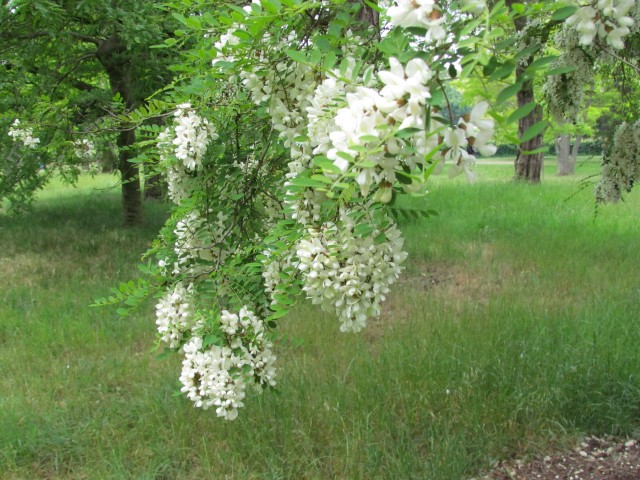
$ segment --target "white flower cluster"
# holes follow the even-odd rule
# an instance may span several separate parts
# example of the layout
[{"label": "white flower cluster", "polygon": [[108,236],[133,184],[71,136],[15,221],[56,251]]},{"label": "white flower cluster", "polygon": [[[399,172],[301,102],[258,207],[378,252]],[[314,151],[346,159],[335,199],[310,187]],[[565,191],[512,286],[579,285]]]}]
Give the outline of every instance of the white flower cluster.
[{"label": "white flower cluster", "polygon": [[441,155],[443,160],[452,162],[448,175],[452,177],[464,172],[469,181],[474,181],[476,177],[474,170],[476,161],[475,152],[477,151],[484,156],[490,156],[496,153],[496,147],[488,143],[494,135],[494,121],[490,118],[484,118],[489,106],[487,102],[481,102],[474,107],[470,113],[460,118],[455,128],[444,130],[443,139],[445,147]]},{"label": "white flower cluster", "polygon": [[[362,196],[368,196],[372,186],[383,182],[392,184],[395,180],[395,169],[405,157],[414,157],[414,152],[406,148],[407,142],[392,135],[398,130],[412,128],[417,130],[410,136],[418,157],[423,156],[437,144],[437,137],[431,136],[432,144],[421,140],[426,139],[425,124],[426,101],[430,98],[430,92],[427,84],[433,74],[424,61],[420,59],[410,60],[405,67],[396,58],[390,58],[390,70],[378,72],[378,77],[384,86],[379,90],[372,88],[360,86],[352,93],[347,93],[346,100],[347,105],[339,110],[333,119],[336,129],[328,134],[328,138],[331,142],[326,154],[343,173],[350,171],[355,174]],[[317,143],[322,139],[315,139]]]},{"label": "white flower cluster", "polygon": [[198,407],[205,409],[215,407],[217,415],[228,420],[234,420],[238,414],[238,408],[242,408],[247,383],[254,382],[257,388],[276,385],[274,363],[276,359],[271,350],[272,344],[266,338],[263,322],[248,308],[243,307],[237,315],[223,310],[220,322],[226,341],[224,346],[214,345],[205,345],[204,339],[195,335],[183,348],[185,356],[182,365],[180,380],[183,385],[181,390]]},{"label": "white flower cluster", "polygon": [[218,138],[209,122],[206,118],[200,117],[191,106],[189,102],[178,105],[174,115],[175,119],[175,123],[174,132],[175,136],[172,142],[175,147],[175,155],[183,164],[186,170],[191,171],[197,171],[202,165],[202,158],[207,149],[209,142]]},{"label": "white flower cluster", "polygon": [[570,48],[551,64],[549,68],[566,67],[574,67],[573,71],[557,75],[548,76],[543,87],[543,94],[546,100],[550,112],[557,121],[574,121],[583,108],[586,87],[592,83],[593,75],[593,68],[592,61],[582,48]]},{"label": "white flower cluster", "polygon": [[74,152],[77,158],[83,161],[90,161],[94,159],[96,154],[96,151],[94,143],[91,140],[85,139],[73,141],[74,148]]},{"label": "white flower cluster", "polygon": [[24,128],[20,128],[20,119],[15,119],[11,127],[8,132],[8,135],[13,138],[14,141],[19,141],[23,143],[25,147],[32,148],[36,148],[40,142],[39,138],[33,136],[33,132],[31,128],[28,127]]},{"label": "white flower cluster", "polygon": [[156,322],[160,336],[160,340],[168,344],[169,348],[174,349],[180,347],[184,340],[185,334],[190,330],[198,326],[194,318],[193,303],[191,296],[194,285],[190,285],[185,288],[181,283],[177,283],[172,291],[166,293],[156,306]]},{"label": "white flower cluster", "polygon": [[[314,304],[320,305],[323,310],[335,312],[341,323],[340,331],[358,332],[364,328],[368,318],[380,316],[381,306],[391,286],[401,273],[401,264],[408,255],[402,251],[403,241],[401,233],[391,221],[389,226],[382,231],[375,231],[365,238],[360,238],[354,233],[355,223],[349,216],[343,215],[339,226],[333,223],[325,223],[319,228],[308,228],[306,237],[302,238],[296,246],[296,254],[299,260],[296,266],[303,275],[303,289]],[[383,241],[375,241],[379,235],[385,236]]]},{"label": "white flower cluster", "polygon": [[392,24],[403,27],[421,27],[427,29],[424,40],[428,43],[435,43],[446,38],[447,34],[444,28],[444,18],[437,6],[436,0],[396,0],[395,5],[388,8],[387,13]]},{"label": "white flower cluster", "polygon": [[640,177],[640,121],[633,124],[623,123],[616,131],[610,153],[605,159],[602,169],[602,178],[596,189],[596,197],[599,202],[615,202],[620,200],[624,192],[629,192]]},{"label": "white flower cluster", "polygon": [[[160,339],[173,349],[180,348],[184,355],[180,380],[183,385],[182,390],[196,407],[206,408],[215,407],[217,415],[228,420],[236,419],[245,395],[246,384],[253,383],[258,387],[275,385],[275,357],[272,352],[272,343],[267,339],[263,321],[245,306],[235,315],[223,309],[219,323],[222,338],[218,342],[210,341],[208,333],[211,327],[202,320],[197,320],[195,287],[192,283],[185,287],[179,281],[156,305],[156,322]],[[203,168],[203,157],[211,140],[218,138],[207,119],[196,114],[189,103],[178,105],[173,125],[158,135],[158,151],[166,169],[170,197],[177,205],[190,196],[198,174]],[[210,270],[212,261],[222,262],[227,254],[229,228],[227,215],[220,211],[212,221],[197,210],[192,208],[176,225],[173,231],[175,238],[173,249],[176,259],[170,274],[175,276],[188,275],[195,279],[199,275]],[[168,274],[167,260],[161,260],[158,265]],[[256,168],[254,160],[241,168]]]},{"label": "white flower cluster", "polygon": [[178,105],[174,117],[174,125],[169,127],[159,134],[157,140],[158,149],[161,159],[166,165],[166,176],[168,185],[169,197],[174,203],[179,204],[190,195],[193,187],[192,177],[202,166],[202,159],[211,141],[215,140],[219,137],[214,131],[213,127],[207,119],[198,115],[188,102]]},{"label": "white flower cluster", "polygon": [[630,10],[635,4],[635,0],[594,0],[587,5],[579,6],[578,10],[566,20],[566,24],[576,29],[580,34],[580,45],[591,45],[597,38],[618,51],[624,48],[623,38],[630,33],[634,20],[628,14]]}]

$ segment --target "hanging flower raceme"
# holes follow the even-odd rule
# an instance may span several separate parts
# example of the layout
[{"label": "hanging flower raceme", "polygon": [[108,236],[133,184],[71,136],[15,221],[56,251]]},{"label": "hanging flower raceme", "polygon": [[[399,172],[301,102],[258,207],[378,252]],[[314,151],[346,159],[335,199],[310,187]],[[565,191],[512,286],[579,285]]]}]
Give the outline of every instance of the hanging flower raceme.
[{"label": "hanging flower raceme", "polygon": [[592,83],[593,77],[593,62],[589,55],[584,51],[584,47],[575,47],[565,51],[551,64],[551,68],[568,67],[573,69],[561,75],[552,75],[548,76],[543,87],[543,94],[546,100],[550,112],[557,121],[575,121],[583,109],[586,87]]},{"label": "hanging flower raceme", "polygon": [[214,133],[212,127],[207,119],[200,116],[191,107],[189,102],[178,105],[174,115],[175,119],[174,136],[172,143],[175,148],[174,153],[175,157],[183,163],[184,167],[187,171],[195,171],[202,167],[202,158],[207,148],[210,141],[217,139],[217,134]]},{"label": "hanging flower raceme", "polygon": [[185,199],[189,197],[194,184],[192,180],[193,174],[202,168],[202,160],[210,142],[216,140],[218,137],[209,121],[196,113],[188,102],[177,106],[174,116],[174,125],[168,127],[158,135],[157,144],[161,162],[165,164],[165,173],[168,186],[169,198],[178,205]]},{"label": "hanging flower raceme", "polygon": [[616,131],[611,149],[605,156],[602,167],[602,178],[596,189],[596,197],[599,202],[603,203],[620,201],[624,192],[629,192],[640,177],[640,121],[633,124],[623,123]]},{"label": "hanging flower raceme", "polygon": [[[433,74],[424,61],[418,58],[410,60],[405,67],[396,58],[390,58],[390,70],[378,72],[378,77],[382,85],[380,89],[361,86],[346,94],[346,105],[338,110],[332,120],[334,130],[319,139],[312,139],[315,143],[329,146],[326,155],[343,174],[349,173],[354,176],[363,197],[367,197],[374,186],[378,187],[383,184],[392,183],[396,180],[396,169],[401,167],[406,159],[415,155],[423,158],[436,144],[436,137],[425,130],[427,126],[425,119],[427,102],[431,95],[428,84]],[[413,129],[411,133],[400,138],[395,133],[408,129]],[[432,137],[432,143],[420,141]],[[413,148],[403,148],[411,144]]]},{"label": "hanging flower raceme", "polygon": [[319,228],[308,228],[306,236],[301,239],[296,246],[297,268],[302,274],[304,291],[312,302],[321,306],[323,310],[335,312],[341,324],[340,331],[358,332],[366,326],[367,319],[379,316],[381,311],[381,305],[393,284],[402,271],[401,265],[407,255],[402,249],[403,237],[393,222],[387,218],[387,226],[373,231],[367,236],[359,237],[356,232],[356,221],[345,212],[337,225],[331,222],[322,224]]},{"label": "hanging flower raceme", "polygon": [[183,346],[184,356],[180,381],[183,385],[181,390],[196,406],[204,409],[215,408],[218,416],[232,421],[238,414],[238,409],[242,407],[247,384],[254,383],[256,388],[271,387],[276,385],[274,363],[276,359],[272,351],[272,343],[267,339],[263,321],[247,308],[243,307],[237,314],[222,310],[220,318],[222,345],[211,343],[207,344],[206,337],[195,335]]},{"label": "hanging flower raceme", "polygon": [[181,283],[177,283],[172,291],[166,293],[156,306],[156,322],[161,341],[167,344],[169,348],[175,349],[181,346],[188,331],[196,325],[193,309],[193,301],[191,297],[193,290],[193,285],[190,285],[185,288]]}]

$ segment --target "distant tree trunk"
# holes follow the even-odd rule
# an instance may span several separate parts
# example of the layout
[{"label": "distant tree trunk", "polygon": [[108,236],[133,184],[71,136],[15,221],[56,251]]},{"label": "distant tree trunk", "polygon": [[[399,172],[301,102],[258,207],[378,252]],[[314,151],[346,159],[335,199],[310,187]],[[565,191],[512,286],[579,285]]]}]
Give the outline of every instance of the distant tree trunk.
[{"label": "distant tree trunk", "polygon": [[[117,143],[119,152],[118,167],[121,174],[122,186],[122,196],[124,219],[125,226],[134,226],[142,224],[142,198],[138,166],[129,161],[134,156],[130,149],[135,143],[135,131],[131,129],[120,132]],[[108,75],[112,91],[122,97],[127,108],[134,108],[136,104],[132,86],[131,71],[131,59],[124,44],[118,36],[113,35],[106,40],[99,42],[96,53],[97,58],[104,68]]]},{"label": "distant tree trunk", "polygon": [[577,135],[574,143],[571,146],[571,138],[570,134],[562,134],[556,138],[555,142],[556,148],[556,154],[558,162],[558,176],[566,176],[575,174],[575,168],[580,145],[582,140],[582,135]]},{"label": "distant tree trunk", "polygon": [[557,162],[557,174],[560,176],[573,174],[570,171],[570,141],[571,139],[570,134],[560,134],[555,139],[555,146]]},{"label": "distant tree trunk", "polygon": [[574,143],[572,147],[570,159],[571,165],[571,174],[575,174],[575,168],[577,161],[577,157],[579,153],[579,150],[583,136],[581,135],[577,135]]},{"label": "distant tree trunk", "polygon": [[571,138],[570,134],[562,134],[556,138],[555,145],[556,143],[556,154],[558,162],[558,170],[557,172],[558,176],[563,176],[572,175],[575,173],[575,169],[578,153],[582,138],[582,135],[577,135],[574,143],[571,146]]}]

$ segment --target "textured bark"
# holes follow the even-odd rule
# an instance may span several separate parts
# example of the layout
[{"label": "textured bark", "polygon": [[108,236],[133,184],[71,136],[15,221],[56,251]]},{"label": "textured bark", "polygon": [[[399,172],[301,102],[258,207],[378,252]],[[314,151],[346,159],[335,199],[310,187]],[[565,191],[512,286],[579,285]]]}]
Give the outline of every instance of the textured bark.
[{"label": "textured bark", "polygon": [[164,197],[167,189],[166,184],[161,174],[156,174],[149,177],[145,177],[144,184],[144,198],[160,199]]},{"label": "textured bark", "polygon": [[[539,184],[544,157],[544,153],[529,154],[524,152],[533,151],[541,148],[543,144],[543,132],[533,138],[520,144],[514,164],[515,170],[515,179]],[[532,125],[542,120],[542,108],[536,104],[536,108],[523,118],[519,120],[518,131],[520,137]],[[536,100],[532,80],[525,80],[517,95],[518,108]],[[516,72],[516,81],[521,82],[525,77],[526,68],[535,60],[535,53],[520,60]],[[541,30],[529,35],[524,40],[535,40],[543,44],[548,40],[549,30]],[[516,32],[526,31],[528,19],[522,16],[514,18],[514,25]],[[511,9],[514,3],[529,3],[522,0],[506,0],[505,5]]]},{"label": "textured bark", "polygon": [[125,226],[136,226],[142,224],[142,202],[139,173],[138,166],[130,162],[132,154],[128,147],[135,145],[135,133],[132,129],[120,132],[117,143],[119,151],[119,162],[118,167],[121,174],[124,221]]},{"label": "textured bark", "polygon": [[[134,226],[142,224],[142,196],[138,166],[130,162],[133,154],[129,148],[135,144],[135,130],[124,130],[119,135],[117,143],[119,153],[118,158],[118,168],[121,174],[122,186],[122,197],[125,226]],[[96,55],[108,75],[112,91],[122,97],[127,108],[134,108],[136,103],[132,86],[131,69],[131,59],[127,51],[126,45],[115,35],[98,43]]]},{"label": "textured bark", "polygon": [[[543,135],[542,133],[529,140],[520,144],[518,148],[518,152],[514,163],[515,169],[515,180],[523,180],[532,183],[539,183],[544,157],[544,152],[530,154],[525,152],[537,150],[541,148],[543,143]],[[536,107],[526,116],[519,120],[518,131],[520,137],[529,127],[542,120],[542,108],[537,104]],[[533,86],[533,82],[529,80],[523,83],[521,88],[517,95],[518,108],[535,100]],[[533,60],[531,56],[529,60],[525,65],[518,67],[516,74],[516,80],[520,79],[531,60]]]}]

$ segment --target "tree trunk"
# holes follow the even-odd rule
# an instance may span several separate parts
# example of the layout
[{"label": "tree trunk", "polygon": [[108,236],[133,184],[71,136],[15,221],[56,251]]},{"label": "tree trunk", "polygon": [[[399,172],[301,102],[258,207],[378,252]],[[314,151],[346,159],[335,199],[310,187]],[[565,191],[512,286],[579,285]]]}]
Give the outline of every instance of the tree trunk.
[{"label": "tree trunk", "polygon": [[[514,163],[516,180],[522,180],[532,183],[539,183],[545,153],[524,153],[540,149],[543,144],[543,132],[533,138],[519,145],[517,155]],[[520,60],[516,72],[516,82],[523,82],[520,90],[517,94],[517,105],[521,107],[535,100],[533,81],[531,79],[524,81],[526,70],[534,60],[536,54],[534,53],[529,56]],[[542,120],[542,108],[538,105],[526,116],[519,120],[518,131],[520,137],[529,127]],[[528,19],[524,16],[516,16],[513,21],[516,32],[520,33],[526,31],[528,24]],[[543,44],[546,43],[549,33],[548,29],[531,35],[527,39],[534,39]],[[505,5],[511,9],[515,3],[528,3],[528,0],[506,0]]]},{"label": "tree trunk", "polygon": [[[515,180],[523,180],[532,183],[539,183],[544,157],[544,152],[534,153],[525,153],[540,149],[543,144],[543,134],[541,133],[531,139],[520,144],[518,148],[518,152],[514,163],[515,169]],[[542,120],[542,108],[537,104],[536,107],[526,116],[519,120],[518,129],[518,134],[520,138],[526,130],[536,123]],[[521,88],[517,95],[518,108],[535,101],[533,86],[532,80],[528,80],[523,83]],[[520,79],[524,75],[524,71],[532,60],[531,56],[526,64],[518,67],[516,74],[516,80]]]},{"label": "tree trunk", "polygon": [[570,175],[574,172],[570,172],[570,142],[571,138],[570,134],[561,134],[556,137],[555,142],[556,153],[557,161],[557,172],[558,176]]},{"label": "tree trunk", "polygon": [[575,174],[575,168],[577,161],[577,157],[579,153],[579,149],[581,144],[582,139],[582,135],[577,135],[574,143],[572,147],[570,158],[570,164],[571,174]]},{"label": "tree trunk", "polygon": [[[133,129],[120,132],[117,143],[119,152],[118,159],[118,168],[121,174],[124,221],[125,226],[134,226],[142,224],[142,194],[140,186],[139,167],[129,161],[134,156],[130,149],[135,143],[135,133]],[[136,104],[132,86],[131,71],[131,59],[127,51],[126,46],[116,34],[105,40],[100,42],[95,55],[104,68],[108,75],[112,92],[120,95],[128,109],[134,108]]]},{"label": "tree trunk", "polygon": [[144,198],[160,199],[164,197],[166,190],[166,183],[163,178],[161,174],[158,173],[151,176],[146,176],[144,180]]},{"label": "tree trunk", "polygon": [[130,161],[133,155],[129,147],[135,145],[135,134],[134,130],[126,130],[119,133],[117,144],[119,151],[119,160],[118,167],[121,174],[124,221],[125,226],[137,226],[142,224],[142,201],[138,166]]},{"label": "tree trunk", "polygon": [[570,134],[564,134],[556,138],[556,153],[558,161],[558,176],[563,176],[572,175],[575,173],[575,169],[578,153],[582,138],[582,135],[577,135],[574,144],[571,146],[571,138]]}]

